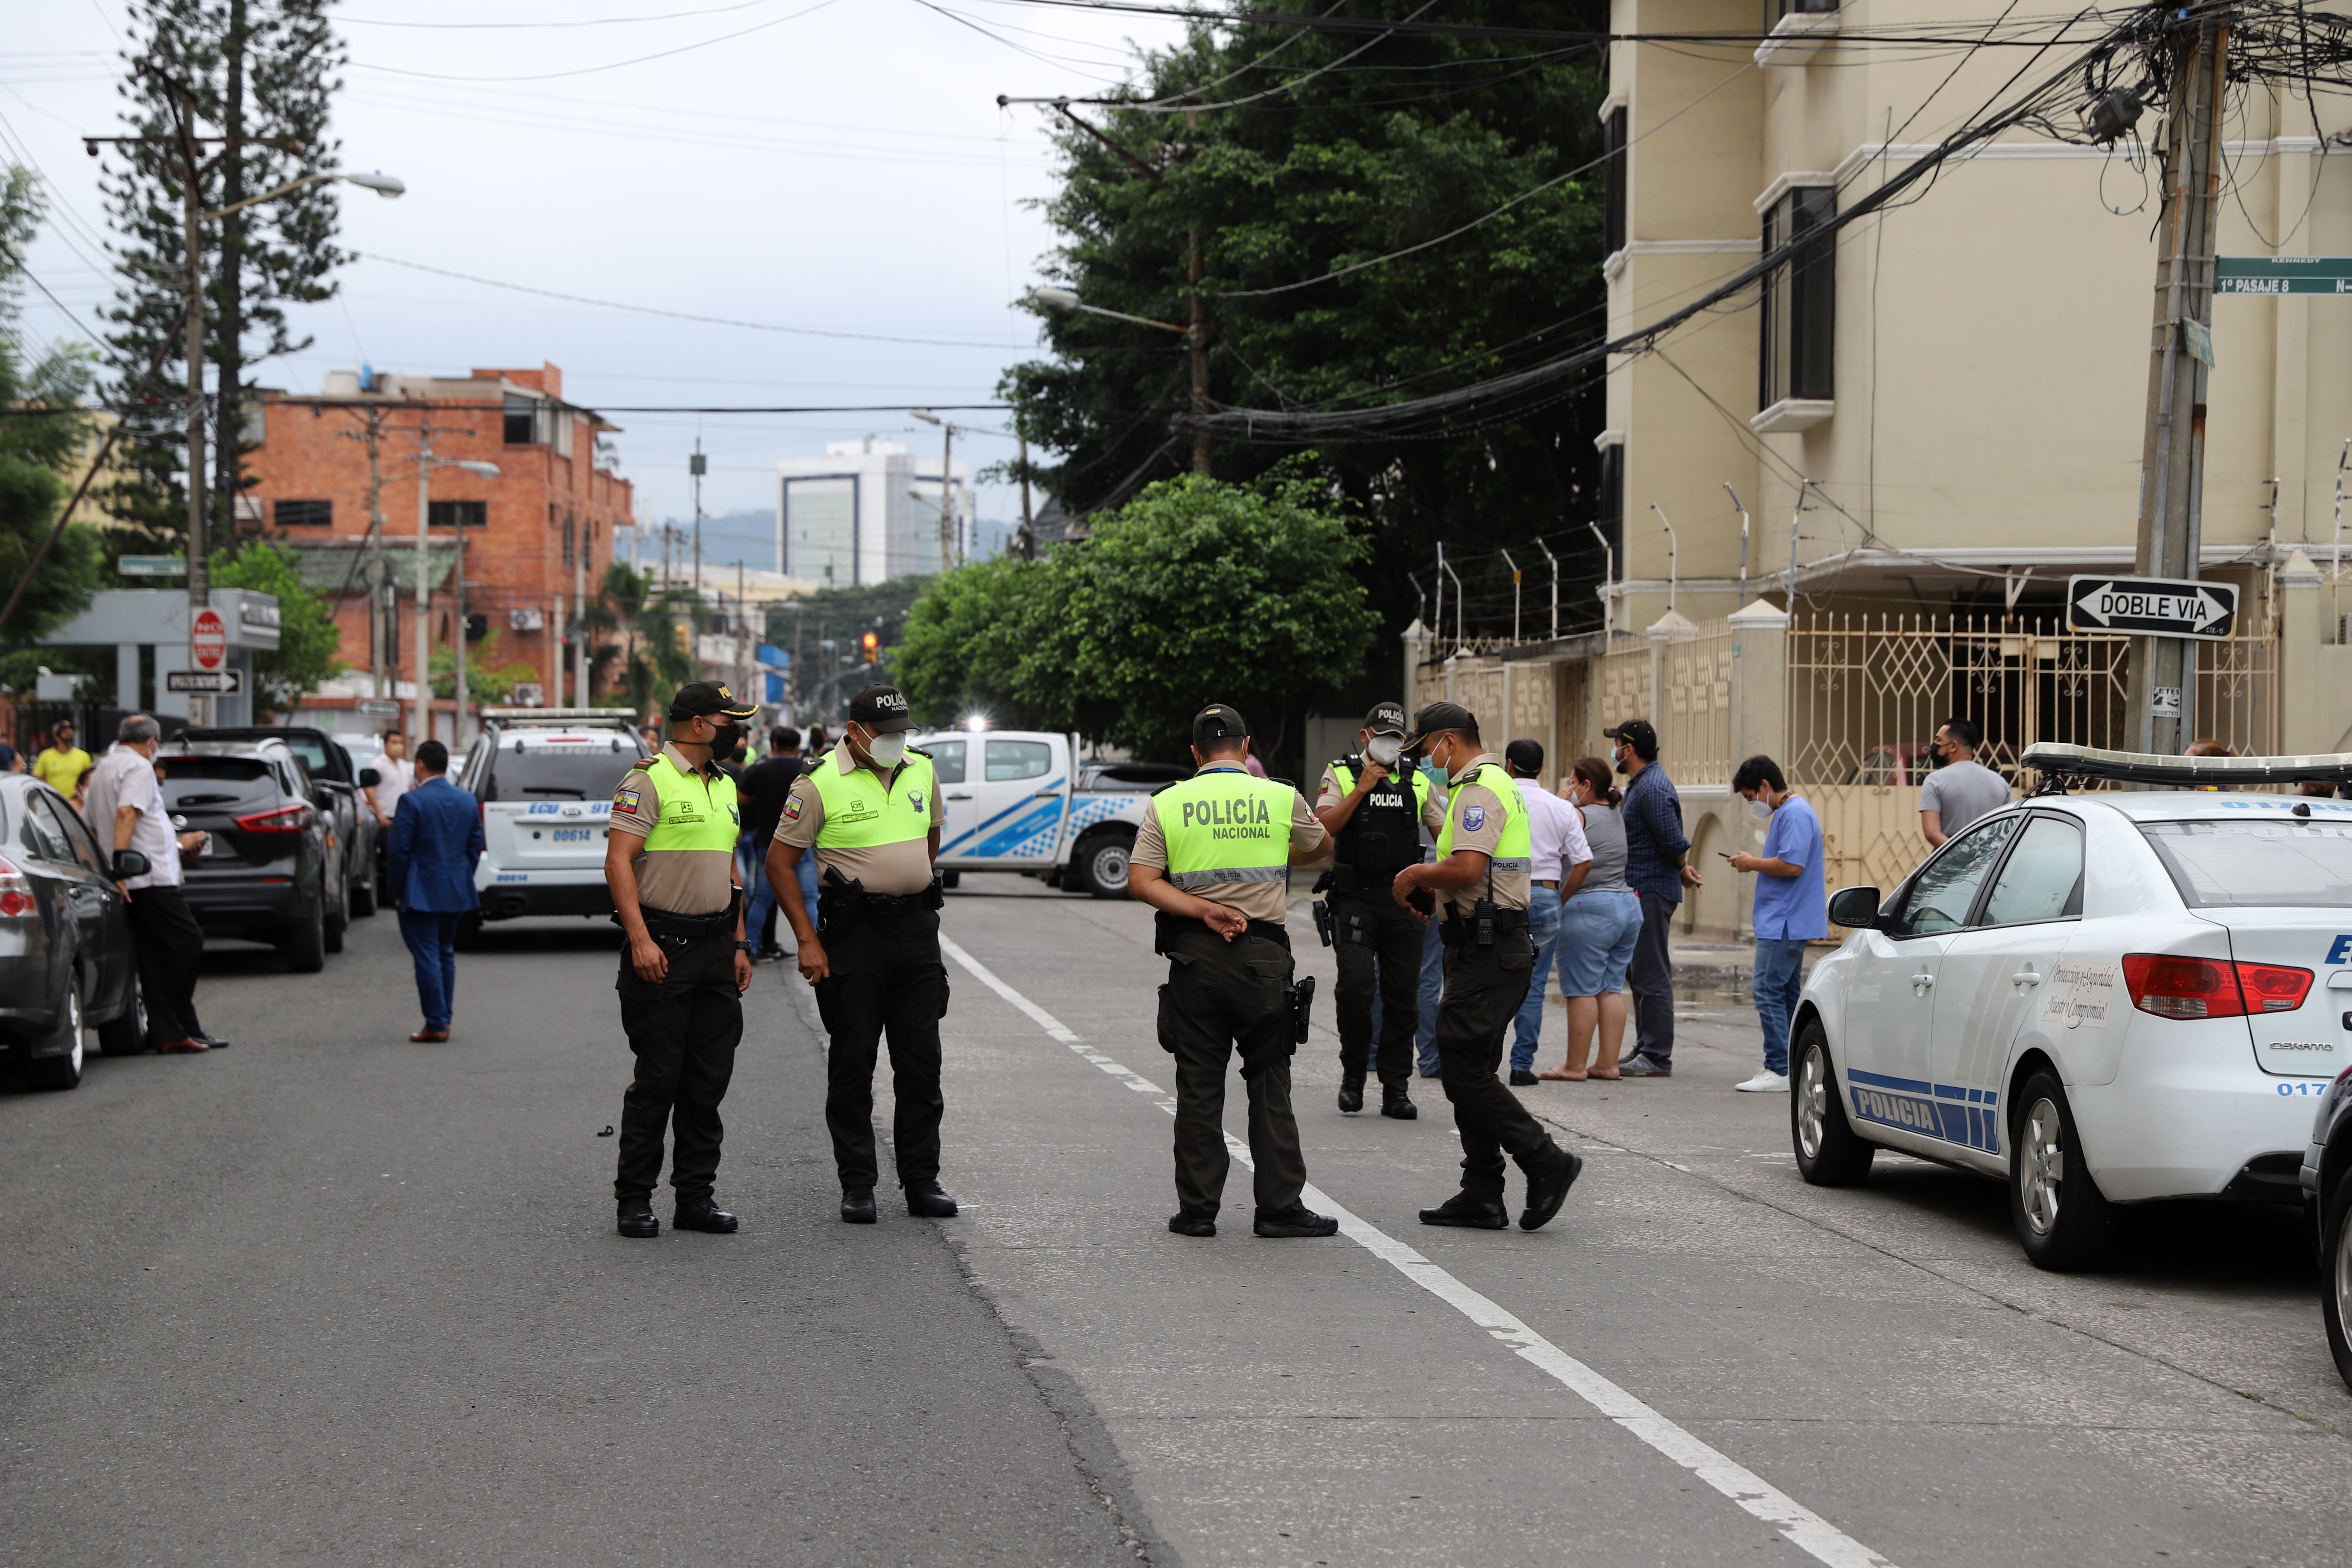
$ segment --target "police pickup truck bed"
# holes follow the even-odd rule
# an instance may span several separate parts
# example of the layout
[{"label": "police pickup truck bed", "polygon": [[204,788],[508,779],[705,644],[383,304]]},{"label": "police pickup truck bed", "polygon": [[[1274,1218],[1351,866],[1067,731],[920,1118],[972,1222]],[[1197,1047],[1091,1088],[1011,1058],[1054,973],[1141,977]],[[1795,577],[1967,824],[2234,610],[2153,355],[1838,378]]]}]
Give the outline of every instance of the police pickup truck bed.
[{"label": "police pickup truck bed", "polygon": [[948,730],[924,732],[909,739],[931,756],[946,812],[938,866],[951,876],[963,870],[1008,870],[1045,879],[1049,885],[1109,899],[1126,896],[1129,858],[1142,818],[1143,803],[1156,788],[1189,775],[1189,770],[1162,764],[1081,760],[1076,734],[1014,731]]}]

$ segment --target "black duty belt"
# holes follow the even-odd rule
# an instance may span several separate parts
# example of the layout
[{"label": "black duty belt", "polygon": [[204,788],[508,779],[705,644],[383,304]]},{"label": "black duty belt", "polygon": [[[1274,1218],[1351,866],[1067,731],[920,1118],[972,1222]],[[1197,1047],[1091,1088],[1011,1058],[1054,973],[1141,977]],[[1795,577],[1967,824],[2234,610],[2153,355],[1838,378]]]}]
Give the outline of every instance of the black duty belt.
[{"label": "black duty belt", "polygon": [[[736,913],[741,889],[733,889],[726,910],[704,915],[688,915],[641,905],[640,913],[648,934],[658,941],[678,943],[713,936],[732,936],[737,925]],[[610,917],[614,924],[621,924],[617,912]]]},{"label": "black duty belt", "polygon": [[1495,907],[1482,900],[1467,917],[1449,909],[1439,926],[1440,942],[1446,946],[1472,945],[1491,946],[1496,937],[1528,931],[1529,922],[1527,910]]},{"label": "black duty belt", "polygon": [[819,905],[820,926],[839,923],[877,923],[891,921],[919,911],[935,910],[942,907],[944,895],[938,881],[920,892],[906,895],[881,895],[829,885],[821,890]]},{"label": "black duty belt", "polygon": [[[1155,912],[1155,952],[1165,954],[1172,951],[1172,939],[1184,931],[1205,932],[1222,942],[1203,920],[1192,917],[1177,916],[1163,910]],[[1281,923],[1251,919],[1244,934],[1274,942],[1288,951],[1290,943],[1287,929]]]}]

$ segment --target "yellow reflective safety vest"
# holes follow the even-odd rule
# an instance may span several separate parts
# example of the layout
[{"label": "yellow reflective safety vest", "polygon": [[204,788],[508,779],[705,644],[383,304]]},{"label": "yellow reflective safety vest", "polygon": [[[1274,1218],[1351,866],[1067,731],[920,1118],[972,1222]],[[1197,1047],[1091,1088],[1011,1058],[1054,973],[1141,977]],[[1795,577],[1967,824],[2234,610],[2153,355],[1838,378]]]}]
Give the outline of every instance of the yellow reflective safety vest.
[{"label": "yellow reflective safety vest", "polygon": [[863,765],[844,773],[831,752],[810,776],[824,808],[815,844],[820,848],[868,848],[926,838],[931,829],[931,813],[936,784],[932,763],[927,755],[910,749],[887,781]]},{"label": "yellow reflective safety vest", "polygon": [[1285,880],[1287,871],[1295,788],[1254,776],[1240,767],[1206,769],[1156,794],[1154,803],[1169,861],[1168,880],[1187,890],[1212,884]]},{"label": "yellow reflective safety vest", "polygon": [[[1500,842],[1490,857],[1489,871],[1495,873],[1529,873],[1532,869],[1532,837],[1528,816],[1517,784],[1501,767],[1485,763],[1453,785],[1444,825],[1436,839],[1435,851],[1440,861],[1451,854],[1457,822],[1468,832],[1483,831],[1484,823],[1465,820],[1465,787],[1475,784],[1494,793],[1505,817]],[[1484,812],[1487,807],[1482,805],[1467,808]]]},{"label": "yellow reflective safety vest", "polygon": [[666,754],[659,754],[641,765],[658,795],[659,816],[644,842],[644,853],[707,850],[733,855],[740,828],[735,781],[715,771],[708,776],[679,770]]}]

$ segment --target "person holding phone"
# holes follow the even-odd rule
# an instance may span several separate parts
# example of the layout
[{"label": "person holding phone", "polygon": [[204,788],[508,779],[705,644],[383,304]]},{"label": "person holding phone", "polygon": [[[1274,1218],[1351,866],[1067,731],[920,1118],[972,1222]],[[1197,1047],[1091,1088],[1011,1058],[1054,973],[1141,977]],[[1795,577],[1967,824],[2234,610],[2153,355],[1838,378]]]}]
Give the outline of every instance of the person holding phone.
[{"label": "person holding phone", "polygon": [[1760,854],[1738,853],[1727,857],[1734,871],[1759,875],[1754,902],[1755,961],[1751,989],[1763,1035],[1763,1070],[1735,1087],[1741,1092],[1788,1092],[1788,1030],[1803,978],[1802,956],[1807,942],[1828,935],[1822,831],[1811,805],[1789,788],[1780,769],[1770,757],[1759,754],[1745,760],[1735,773],[1731,787],[1748,801],[1750,816],[1769,825]]}]

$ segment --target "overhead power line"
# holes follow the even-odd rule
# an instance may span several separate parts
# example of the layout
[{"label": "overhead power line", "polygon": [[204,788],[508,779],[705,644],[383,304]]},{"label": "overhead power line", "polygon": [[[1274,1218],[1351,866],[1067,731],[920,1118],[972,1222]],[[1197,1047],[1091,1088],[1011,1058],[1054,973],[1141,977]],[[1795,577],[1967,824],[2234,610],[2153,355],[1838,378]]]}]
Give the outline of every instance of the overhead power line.
[{"label": "overhead power line", "polygon": [[352,61],[354,68],[398,76],[444,81],[493,83],[548,80],[598,73],[668,58],[727,42],[796,20],[835,4],[837,0],[818,0],[818,5],[726,35],[652,53],[600,65],[559,71],[498,77],[476,77],[414,70]]}]

